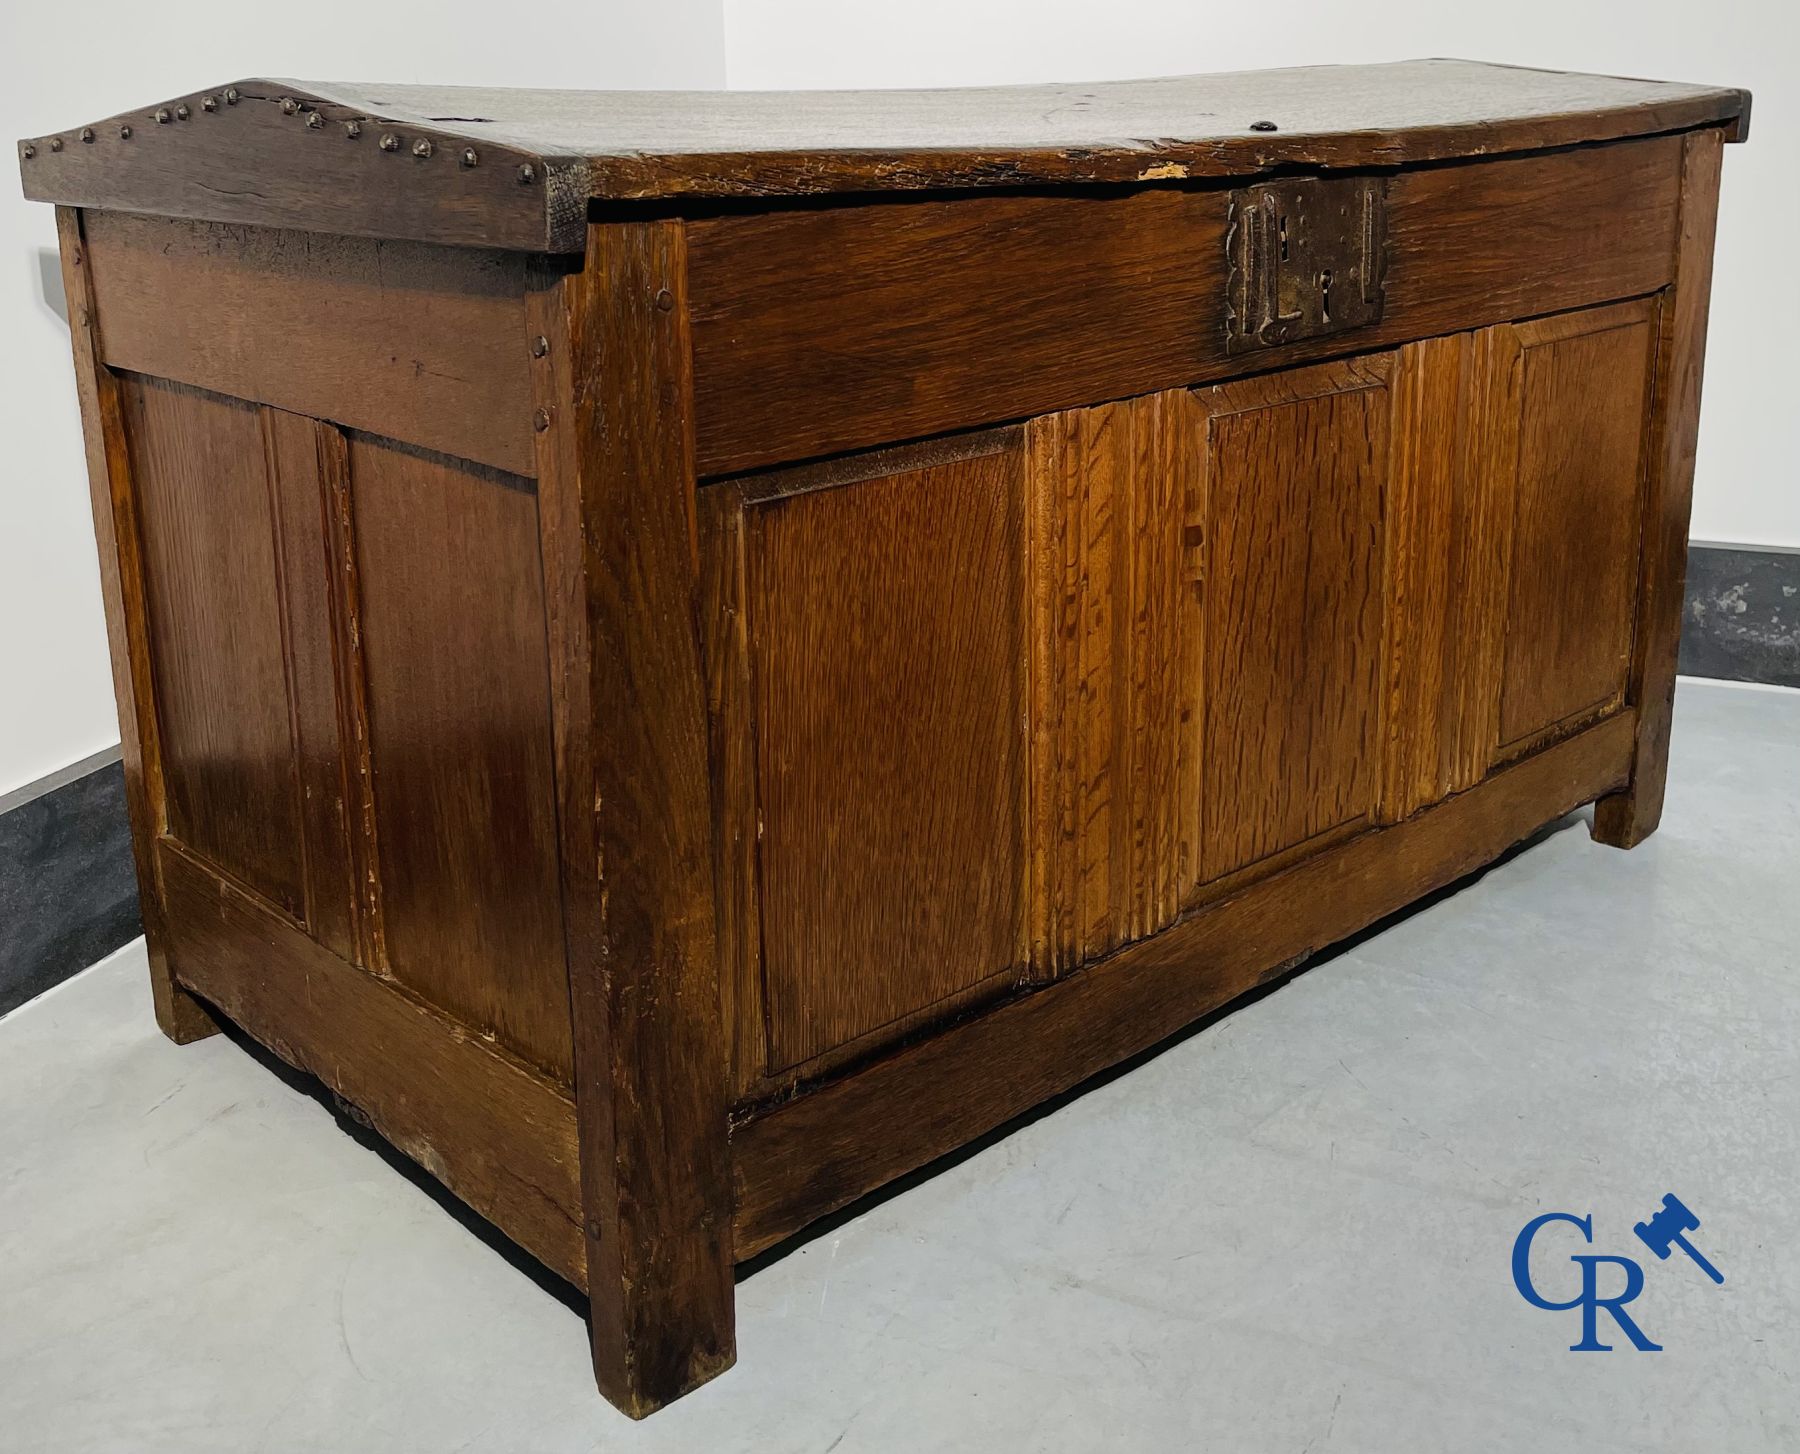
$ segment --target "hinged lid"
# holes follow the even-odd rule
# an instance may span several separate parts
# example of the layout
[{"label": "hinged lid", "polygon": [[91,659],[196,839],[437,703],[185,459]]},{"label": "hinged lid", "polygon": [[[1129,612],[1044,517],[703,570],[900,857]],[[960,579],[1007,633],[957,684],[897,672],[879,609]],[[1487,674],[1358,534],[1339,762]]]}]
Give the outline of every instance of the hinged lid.
[{"label": "hinged lid", "polygon": [[221,221],[548,252],[580,251],[590,201],[1161,181],[1251,175],[1280,167],[1361,168],[1537,149],[1723,123],[1742,138],[1750,96],[1738,90],[1433,60],[1070,85],[873,92],[570,92],[244,80],[19,144],[25,195],[36,200]]}]

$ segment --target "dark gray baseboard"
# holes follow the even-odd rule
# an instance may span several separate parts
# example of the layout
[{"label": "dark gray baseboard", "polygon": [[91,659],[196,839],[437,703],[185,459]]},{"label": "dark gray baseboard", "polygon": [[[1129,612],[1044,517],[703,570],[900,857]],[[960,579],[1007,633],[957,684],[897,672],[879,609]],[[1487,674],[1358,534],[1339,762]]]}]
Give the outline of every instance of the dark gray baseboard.
[{"label": "dark gray baseboard", "polygon": [[[11,1009],[108,954],[141,932],[121,769],[114,750],[107,761],[82,763],[0,800],[0,1014]],[[1800,551],[1696,544],[1690,548],[1679,670],[1690,675],[1800,687]]]},{"label": "dark gray baseboard", "polygon": [[138,897],[125,805],[123,772],[115,748],[97,763],[92,759],[0,799],[0,1015],[114,951],[141,932]]},{"label": "dark gray baseboard", "polygon": [[1800,687],[1800,551],[1763,547],[1728,546],[1695,543],[1690,547],[1678,670],[1687,675]]}]

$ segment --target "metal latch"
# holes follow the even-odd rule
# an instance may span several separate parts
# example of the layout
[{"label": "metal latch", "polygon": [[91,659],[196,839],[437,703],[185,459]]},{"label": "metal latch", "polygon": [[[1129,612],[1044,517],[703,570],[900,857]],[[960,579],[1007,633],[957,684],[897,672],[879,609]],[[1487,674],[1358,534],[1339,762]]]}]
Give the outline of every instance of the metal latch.
[{"label": "metal latch", "polygon": [[1238,353],[1333,334],[1371,324],[1381,318],[1385,244],[1385,177],[1316,178],[1277,179],[1231,192],[1227,243],[1229,262],[1228,353]]}]

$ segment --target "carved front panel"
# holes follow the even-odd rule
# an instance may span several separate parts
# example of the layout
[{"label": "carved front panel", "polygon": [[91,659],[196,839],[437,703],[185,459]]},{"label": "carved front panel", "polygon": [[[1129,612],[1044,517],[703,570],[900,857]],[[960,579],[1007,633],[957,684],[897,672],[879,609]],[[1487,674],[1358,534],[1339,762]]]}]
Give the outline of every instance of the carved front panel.
[{"label": "carved front panel", "polygon": [[1491,764],[1500,664],[1500,627],[1506,595],[1514,457],[1508,445],[1517,402],[1510,329],[1491,329],[1425,341],[1397,351],[1394,370],[1386,586],[1387,636],[1383,819],[1393,823],[1480,780]]},{"label": "carved front panel", "polygon": [[1044,416],[975,444],[953,440],[703,490],[727,1014],[741,1093],[1017,983],[1067,974],[1353,834],[1401,820],[1477,783],[1499,762],[1618,705],[1628,638],[1650,304],[1452,335],[1362,357]]},{"label": "carved front panel", "polygon": [[1202,681],[1199,588],[1204,541],[1201,455],[1204,418],[1194,395],[1184,390],[1036,419],[1028,427],[1031,497],[1033,825],[1033,961],[1040,975],[1064,970],[1159,928],[1173,918],[1199,872]]}]

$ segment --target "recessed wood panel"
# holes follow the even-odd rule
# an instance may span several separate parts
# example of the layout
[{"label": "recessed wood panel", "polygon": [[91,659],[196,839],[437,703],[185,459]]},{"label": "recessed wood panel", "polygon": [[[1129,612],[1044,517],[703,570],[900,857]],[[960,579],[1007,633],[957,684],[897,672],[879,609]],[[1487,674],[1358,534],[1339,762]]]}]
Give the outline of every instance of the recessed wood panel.
[{"label": "recessed wood panel", "polygon": [[760,830],[762,974],[770,1069],[795,1066],[1018,970],[1023,941],[1024,673],[1021,459],[1016,435],[996,451],[747,505],[744,554]]},{"label": "recessed wood panel", "polygon": [[352,435],[348,458],[367,707],[380,922],[387,970],[428,1001],[565,1079],[571,1074],[571,1039],[556,850],[547,657],[535,494],[523,479]]},{"label": "recessed wood panel", "polygon": [[1621,701],[1630,651],[1639,537],[1642,451],[1647,418],[1653,335],[1651,304],[1645,303],[1524,325],[1517,330],[1522,366],[1518,420],[1517,489],[1499,730],[1502,749],[1613,707]]},{"label": "recessed wood panel", "polygon": [[1303,846],[1369,817],[1379,785],[1383,495],[1387,477],[1388,359],[1377,359],[1270,376],[1203,392],[1207,515],[1204,579],[1204,722],[1201,781],[1202,879],[1209,882]]},{"label": "recessed wood panel", "polygon": [[196,855],[298,920],[305,915],[305,873],[294,719],[288,678],[281,577],[267,438],[259,411],[252,406],[160,381],[125,375],[119,384],[140,518],[163,792],[162,827]]},{"label": "recessed wood panel", "polygon": [[1470,498],[1471,434],[1468,410],[1471,376],[1475,368],[1476,334],[1462,333],[1400,349],[1393,373],[1392,464],[1387,513],[1386,608],[1388,612],[1383,792],[1385,817],[1392,822],[1445,795],[1452,786],[1458,676],[1467,646],[1451,629],[1461,586],[1454,569],[1458,523]]}]

